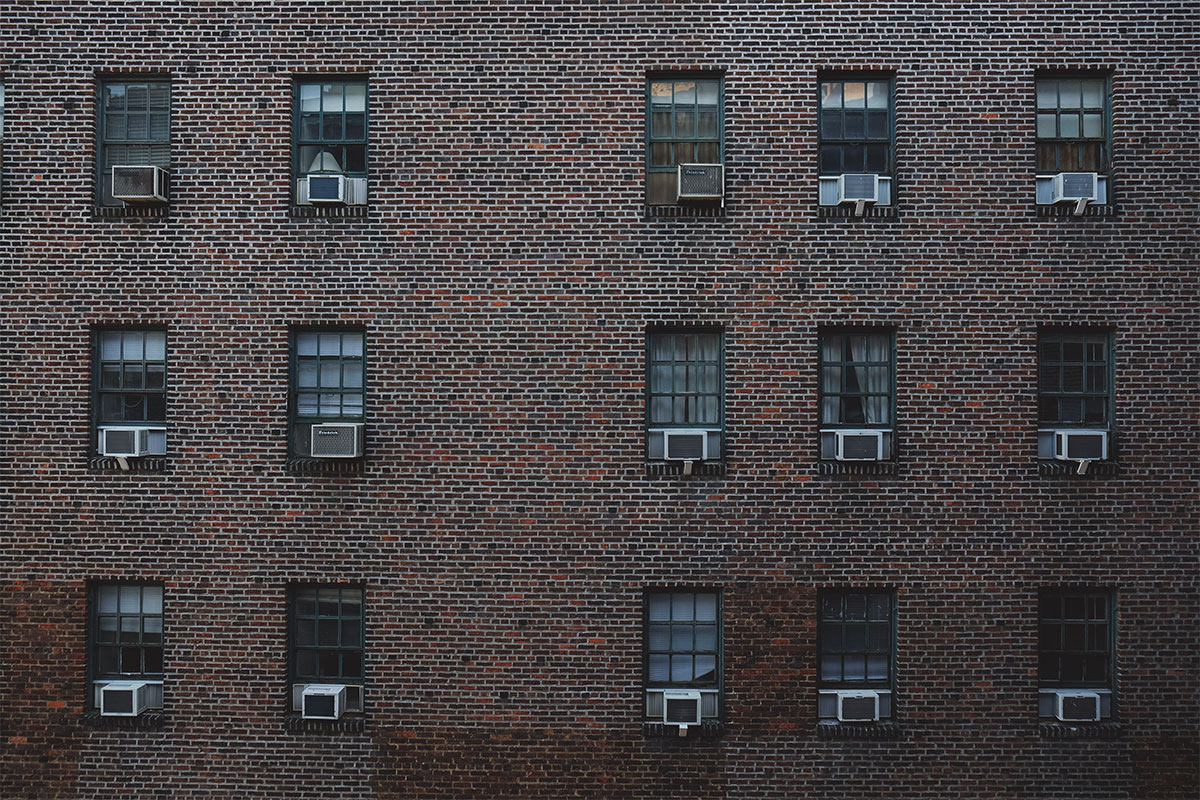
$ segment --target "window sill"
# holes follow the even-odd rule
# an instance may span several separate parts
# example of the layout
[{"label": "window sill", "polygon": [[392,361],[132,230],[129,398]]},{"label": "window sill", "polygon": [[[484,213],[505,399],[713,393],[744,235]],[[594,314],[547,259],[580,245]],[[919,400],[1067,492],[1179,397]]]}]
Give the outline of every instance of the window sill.
[{"label": "window sill", "polygon": [[669,477],[696,478],[722,476],[726,475],[726,464],[722,461],[708,461],[692,462],[692,471],[690,475],[684,475],[685,467],[684,462],[672,461],[668,462],[650,462],[646,464],[646,476],[651,477]]},{"label": "window sill", "polygon": [[899,724],[893,721],[866,722],[860,723],[820,722],[816,728],[817,738],[822,739],[886,740],[894,740],[902,737],[902,730]]},{"label": "window sill", "polygon": [[127,467],[122,467],[117,458],[104,456],[92,456],[88,462],[88,469],[106,472],[153,473],[165,472],[167,468],[167,458],[163,456],[147,456],[125,459]]},{"label": "window sill", "polygon": [[698,726],[689,726],[686,737],[679,736],[679,726],[653,721],[643,721],[642,728],[644,737],[648,739],[656,739],[686,741],[698,739],[705,740],[717,739],[723,736],[726,729],[724,723],[718,720],[705,720]]},{"label": "window sill", "polygon": [[1116,207],[1108,204],[1090,204],[1085,207],[1083,214],[1077,217],[1074,213],[1074,204],[1068,203],[1064,203],[1055,205],[1043,204],[1036,205],[1036,216],[1040,218],[1058,217],[1077,218],[1081,219],[1091,217],[1111,217],[1116,216]]},{"label": "window sill", "polygon": [[855,214],[855,209],[853,205],[840,205],[838,206],[818,206],[817,218],[838,218],[861,219],[875,218],[880,219],[896,219],[899,215],[895,205],[883,206],[874,205],[864,208],[864,214],[860,217]]},{"label": "window sill", "polygon": [[1122,475],[1125,471],[1123,466],[1119,462],[1113,461],[1100,461],[1090,462],[1086,473],[1079,475],[1077,462],[1042,459],[1038,463],[1039,473],[1042,477],[1052,477],[1067,480],[1084,480]]},{"label": "window sill", "polygon": [[1041,721],[1037,727],[1037,735],[1042,738],[1059,739],[1095,739],[1110,740],[1120,738],[1122,730],[1120,723],[1100,721],[1102,722],[1072,724],[1055,721]]},{"label": "window sill", "polygon": [[361,219],[367,217],[368,205],[309,205],[305,206],[289,205],[289,216],[296,219],[309,218],[350,218]]},{"label": "window sill", "polygon": [[869,462],[822,461],[818,462],[818,473],[823,476],[853,476],[860,475],[877,476],[881,475],[890,476],[897,476],[900,471],[898,462],[891,460]]},{"label": "window sill", "polygon": [[287,713],[284,719],[285,731],[292,733],[363,733],[366,728],[366,720],[365,715],[360,713],[348,714],[337,720],[328,720],[306,719],[296,713]]},{"label": "window sill", "polygon": [[649,219],[658,218],[724,218],[726,214],[725,206],[719,204],[691,204],[687,205],[665,205],[645,206],[645,218]]},{"label": "window sill", "polygon": [[152,218],[163,219],[169,217],[169,203],[119,206],[93,206],[93,219],[132,218]]},{"label": "window sill", "polygon": [[89,727],[102,730],[157,730],[165,727],[166,715],[162,710],[148,710],[135,717],[125,717],[103,716],[96,710],[86,712],[83,716],[83,724]]},{"label": "window sill", "polygon": [[343,459],[337,459],[302,457],[292,457],[287,460],[286,468],[288,472],[299,474],[360,474],[365,471],[365,458]]}]

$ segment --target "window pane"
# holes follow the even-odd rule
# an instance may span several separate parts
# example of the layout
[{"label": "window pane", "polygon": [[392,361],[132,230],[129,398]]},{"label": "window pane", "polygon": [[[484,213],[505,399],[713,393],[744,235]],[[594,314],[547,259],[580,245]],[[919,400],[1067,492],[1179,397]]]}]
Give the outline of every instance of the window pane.
[{"label": "window pane", "polygon": [[693,657],[690,655],[681,655],[677,654],[671,656],[671,673],[670,680],[674,682],[690,682],[692,679],[692,673]]},{"label": "window pane", "polygon": [[149,644],[158,644],[162,642],[162,618],[158,616],[151,616],[143,618],[143,627],[142,642]]},{"label": "window pane", "polygon": [[121,655],[121,672],[126,673],[142,673],[141,648],[137,647],[120,647]]},{"label": "window pane", "polygon": [[340,114],[343,110],[343,84],[324,84],[322,87],[322,110],[327,115],[331,113],[335,113]]},{"label": "window pane", "polygon": [[1090,138],[1098,138],[1103,135],[1102,128],[1102,118],[1100,114],[1084,114],[1084,123],[1083,136]]},{"label": "window pane", "polygon": [[696,81],[697,95],[697,101],[700,106],[716,106],[718,103],[718,82],[710,80]]},{"label": "window pane", "polygon": [[341,677],[350,678],[361,678],[362,674],[362,655],[360,651],[343,651],[342,658],[342,662]]},{"label": "window pane", "polygon": [[316,416],[318,411],[317,394],[299,394],[297,400],[297,414],[303,416]]},{"label": "window pane", "polygon": [[885,109],[888,107],[889,95],[888,90],[889,84],[886,82],[871,82],[867,84],[867,107],[873,109]]},{"label": "window pane", "polygon": [[145,673],[156,674],[163,672],[163,651],[161,647],[149,647],[143,649],[144,667]]},{"label": "window pane", "polygon": [[1053,113],[1039,113],[1037,116],[1037,136],[1040,138],[1057,138],[1057,116]]},{"label": "window pane", "polygon": [[363,354],[363,336],[360,334],[344,334],[342,337],[342,355],[346,358],[361,358]]},{"label": "window pane", "polygon": [[1061,80],[1059,83],[1059,106],[1064,109],[1076,109],[1080,107],[1081,103],[1081,82],[1078,80]]},{"label": "window pane", "polygon": [[318,673],[322,678],[327,679],[340,677],[339,653],[336,651],[318,651]]},{"label": "window pane", "polygon": [[848,681],[855,680],[865,680],[866,676],[866,669],[865,667],[866,657],[862,655],[847,655],[843,657],[844,679]]},{"label": "window pane", "polygon": [[676,593],[672,595],[672,619],[675,621],[690,621],[694,619],[694,601],[692,593]]},{"label": "window pane", "polygon": [[842,86],[840,82],[825,82],[820,84],[821,106],[825,109],[840,109],[842,104]]},{"label": "window pane", "polygon": [[303,677],[311,677],[317,675],[317,661],[316,652],[312,650],[302,650],[297,652],[296,667],[297,675]]},{"label": "window pane", "polygon": [[340,349],[341,337],[337,334],[320,334],[319,338],[320,346],[320,356],[336,356],[340,355]]},{"label": "window pane", "polygon": [[664,625],[651,625],[649,631],[649,635],[648,639],[649,649],[655,651],[669,651],[671,642],[670,626]]},{"label": "window pane", "polygon": [[698,655],[695,657],[694,676],[695,681],[716,682],[716,657],[713,655]]},{"label": "window pane", "polygon": [[341,377],[341,366],[339,362],[335,361],[321,363],[321,369],[320,386],[327,388],[339,388]]},{"label": "window pane", "polygon": [[341,394],[320,394],[320,416],[339,416],[341,409]]},{"label": "window pane", "polygon": [[695,650],[700,651],[717,651],[717,629],[715,625],[698,625],[695,629]]},{"label": "window pane", "polygon": [[310,646],[315,645],[315,620],[308,618],[300,618],[296,620],[296,644],[300,646]]},{"label": "window pane", "polygon": [[841,655],[826,655],[821,658],[821,679],[833,681],[842,680]]},{"label": "window pane", "polygon": [[1037,107],[1040,109],[1054,109],[1058,106],[1057,89],[1057,81],[1051,80],[1037,81]]},{"label": "window pane", "polygon": [[327,114],[322,116],[322,137],[326,140],[340,140],[343,136],[343,117],[339,114]]},{"label": "window pane", "polygon": [[114,616],[101,616],[98,621],[98,641],[104,643],[115,643],[117,640],[118,622],[118,618]]},{"label": "window pane", "polygon": [[855,593],[845,595],[845,618],[849,620],[865,620],[866,616],[866,595]]},{"label": "window pane", "polygon": [[694,106],[697,100],[696,85],[695,81],[677,81],[675,84],[675,103],[677,111],[681,106],[683,107]]},{"label": "window pane", "polygon": [[671,649],[677,651],[689,651],[693,649],[693,629],[691,625],[676,625],[672,627],[672,634]]},{"label": "window pane", "polygon": [[888,660],[887,656],[881,655],[870,655],[867,660],[867,680],[885,680],[888,676]]},{"label": "window pane", "polygon": [[649,595],[649,615],[651,620],[660,620],[664,621],[670,619],[670,595],[665,593]]},{"label": "window pane", "polygon": [[339,645],[339,621],[335,618],[333,619],[318,619],[318,644],[322,646],[330,647]]},{"label": "window pane", "polygon": [[319,587],[317,596],[318,602],[318,606],[317,613],[321,616],[337,617],[339,610],[339,589],[335,587]]},{"label": "window pane", "polygon": [[717,595],[714,593],[698,593],[695,597],[695,618],[699,621],[716,621],[717,617]]},{"label": "window pane", "polygon": [[343,365],[342,385],[347,388],[360,388],[363,384],[363,370],[361,362],[351,362]]},{"label": "window pane", "polygon": [[123,585],[119,587],[119,609],[121,613],[136,614],[140,612],[141,608],[141,604],[140,600],[141,596],[140,587],[135,585]]},{"label": "window pane", "polygon": [[669,656],[665,654],[659,655],[650,655],[648,662],[649,681],[654,682],[665,682],[669,680]]},{"label": "window pane", "polygon": [[866,649],[866,638],[867,630],[865,625],[853,624],[847,624],[844,628],[844,649],[847,651],[862,651]]},{"label": "window pane", "polygon": [[366,84],[360,83],[351,83],[344,86],[344,94],[345,110],[348,112],[366,112]]},{"label": "window pane", "polygon": [[123,339],[122,356],[124,360],[137,360],[139,361],[143,359],[143,338],[141,332],[128,331],[124,333]]},{"label": "window pane", "polygon": [[865,83],[859,82],[847,82],[843,84],[844,100],[844,104],[847,109],[865,109]]}]

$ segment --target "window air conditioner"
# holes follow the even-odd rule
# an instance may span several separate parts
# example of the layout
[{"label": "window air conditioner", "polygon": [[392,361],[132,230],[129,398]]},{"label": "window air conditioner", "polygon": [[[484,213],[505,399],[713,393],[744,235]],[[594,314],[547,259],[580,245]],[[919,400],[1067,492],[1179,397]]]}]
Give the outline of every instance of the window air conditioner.
[{"label": "window air conditioner", "polygon": [[163,203],[167,201],[167,171],[159,167],[148,165],[123,165],[112,167],[111,178],[111,194],[114,199],[130,202],[155,203]]},{"label": "window air conditioner", "polygon": [[1053,178],[1052,185],[1052,203],[1085,201],[1090,202],[1098,202],[1097,186],[1099,175],[1093,172],[1068,172],[1056,174]]},{"label": "window air conditioner", "polygon": [[707,460],[708,430],[664,430],[664,460],[695,461]]},{"label": "window air conditioner", "polygon": [[311,456],[315,458],[355,458],[361,455],[359,444],[362,423],[319,423],[311,426]]},{"label": "window air conditioner", "polygon": [[680,735],[686,735],[686,727],[693,725],[699,725],[701,721],[701,693],[696,690],[664,690],[663,695],[663,723],[671,725],[676,725],[680,727]]},{"label": "window air conditioner", "polygon": [[723,164],[680,164],[677,168],[677,199],[722,199],[724,194],[724,187]]},{"label": "window air conditioner", "polygon": [[837,716],[839,721],[848,722],[877,721],[879,717],[879,696],[878,692],[866,690],[853,690],[849,691],[838,691],[837,695],[838,699]]},{"label": "window air conditioner", "polygon": [[141,681],[114,681],[103,685],[100,689],[100,712],[102,716],[120,716],[131,717],[138,716],[149,707],[149,686],[147,682]]},{"label": "window air conditioner", "polygon": [[855,203],[878,203],[878,176],[874,174],[841,174],[838,180],[838,204]]},{"label": "window air conditioner", "polygon": [[345,710],[347,689],[345,685],[329,684],[310,684],[303,689],[302,698],[302,717],[306,719],[318,719],[335,720],[340,719]]},{"label": "window air conditioner", "polygon": [[836,444],[835,459],[841,461],[878,461],[883,459],[884,430],[836,430],[835,434]]},{"label": "window air conditioner", "polygon": [[1055,443],[1055,458],[1059,460],[1080,461],[1106,460],[1107,456],[1107,430],[1066,429],[1054,431]]},{"label": "window air conditioner", "polygon": [[1100,698],[1098,692],[1088,691],[1056,691],[1055,696],[1055,715],[1058,720],[1066,722],[1091,721],[1098,721],[1100,717]]},{"label": "window air conditioner", "polygon": [[99,453],[104,456],[117,457],[140,457],[149,453],[149,428],[128,427],[126,428],[102,428],[99,432]]},{"label": "window air conditioner", "polygon": [[339,174],[312,174],[303,179],[307,181],[307,201],[312,204],[340,204],[345,202],[345,177]]}]

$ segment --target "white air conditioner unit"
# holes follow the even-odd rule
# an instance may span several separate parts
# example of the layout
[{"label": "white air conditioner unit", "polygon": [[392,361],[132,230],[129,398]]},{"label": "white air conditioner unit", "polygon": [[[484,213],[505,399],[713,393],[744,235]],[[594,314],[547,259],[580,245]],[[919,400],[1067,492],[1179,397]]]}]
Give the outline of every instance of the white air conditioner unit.
[{"label": "white air conditioner unit", "polygon": [[345,710],[347,689],[346,685],[330,684],[310,684],[303,689],[302,698],[302,716],[306,719],[322,719],[333,720],[340,719]]},{"label": "white air conditioner unit", "polygon": [[1093,691],[1067,691],[1055,691],[1055,715],[1058,720],[1066,722],[1095,721],[1100,720],[1100,698],[1098,693]]},{"label": "white air conditioner unit", "polygon": [[664,459],[682,461],[705,461],[708,457],[708,431],[696,429],[664,430]]},{"label": "white air conditioner unit", "polygon": [[315,458],[358,458],[361,454],[360,441],[363,425],[359,423],[318,423],[311,426],[310,455]]},{"label": "white air conditioner unit", "polygon": [[149,683],[142,681],[114,681],[103,685],[100,689],[100,712],[102,716],[120,716],[131,717],[138,716],[149,707]]},{"label": "white air conditioner unit", "polygon": [[1052,180],[1051,198],[1053,203],[1086,201],[1087,202],[1097,202],[1099,173],[1089,172],[1066,172],[1056,174]]},{"label": "white air conditioner unit", "polygon": [[848,722],[879,721],[879,693],[875,691],[862,690],[837,691],[837,716],[839,721]]},{"label": "white air conditioner unit", "polygon": [[167,201],[168,188],[167,179],[167,171],[159,167],[150,165],[119,165],[111,167],[111,195],[115,199],[127,202],[156,203],[163,203]]},{"label": "white air conditioner unit", "polygon": [[686,735],[686,727],[694,725],[699,725],[701,721],[701,693],[696,690],[664,690],[663,695],[663,723],[680,726],[682,735]]},{"label": "white air conditioner unit", "polygon": [[1094,461],[1107,459],[1107,431],[1100,429],[1061,429],[1054,431],[1055,445],[1055,458],[1059,460],[1078,461]]},{"label": "white air conditioner unit", "polygon": [[116,457],[140,457],[149,454],[149,447],[150,429],[142,427],[108,427],[99,429],[98,450],[101,456]]},{"label": "white air conditioner unit", "polygon": [[312,174],[300,179],[306,183],[305,198],[309,204],[341,204],[345,202],[346,179],[340,174]]},{"label": "white air conditioner unit", "polygon": [[838,179],[838,204],[855,203],[878,203],[878,174],[867,174],[841,174]]},{"label": "white air conditioner unit", "polygon": [[677,198],[682,199],[721,199],[724,195],[724,176],[722,164],[680,164],[677,168]]},{"label": "white air conditioner unit", "polygon": [[841,461],[878,461],[883,459],[884,431],[880,430],[834,430],[836,444],[835,459]]}]

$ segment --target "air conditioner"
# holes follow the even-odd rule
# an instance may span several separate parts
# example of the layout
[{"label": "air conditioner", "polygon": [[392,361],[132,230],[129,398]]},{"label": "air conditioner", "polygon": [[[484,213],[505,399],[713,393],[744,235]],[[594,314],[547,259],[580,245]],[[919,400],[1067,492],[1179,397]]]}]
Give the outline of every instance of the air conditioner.
[{"label": "air conditioner", "polygon": [[1095,203],[1098,199],[1097,186],[1099,177],[1098,173],[1090,172],[1067,172],[1057,174],[1053,177],[1051,195],[1053,203],[1086,201]]},{"label": "air conditioner", "polygon": [[664,430],[664,458],[668,460],[691,461],[702,461],[707,459],[708,431],[691,429]]},{"label": "air conditioner", "polygon": [[879,717],[879,692],[864,690],[852,690],[850,691],[838,691],[837,717],[839,721],[848,722],[877,721]]},{"label": "air conditioner", "polygon": [[680,164],[677,168],[677,199],[722,199],[724,194],[724,185],[723,164]]},{"label": "air conditioner", "polygon": [[686,727],[693,725],[699,725],[701,721],[701,693],[696,690],[664,690],[663,695],[663,723],[680,726],[681,730],[681,735],[685,735]]},{"label": "air conditioner", "polygon": [[1080,461],[1088,461],[1105,460],[1107,456],[1107,431],[1094,429],[1067,429],[1054,431],[1055,443],[1055,458],[1059,460]]},{"label": "air conditioner", "polygon": [[137,716],[149,708],[149,683],[142,681],[114,681],[103,685],[100,689],[100,712],[102,716],[121,716],[130,717]]},{"label": "air conditioner", "polygon": [[878,203],[878,176],[874,174],[841,174],[838,179],[838,204],[855,203]]},{"label": "air conditioner", "polygon": [[118,457],[139,457],[149,454],[149,448],[150,428],[128,427],[117,428],[103,428],[99,430],[99,438],[98,449],[101,456]]},{"label": "air conditioner", "polygon": [[322,719],[333,720],[340,719],[345,710],[347,689],[346,685],[330,684],[310,684],[303,689],[302,698],[302,716],[306,719]]},{"label": "air conditioner", "polygon": [[884,430],[836,430],[835,435],[836,444],[835,459],[841,461],[881,461],[883,457]]},{"label": "air conditioner", "polygon": [[315,458],[355,458],[361,455],[359,444],[362,427],[362,423],[318,423],[311,426],[310,454]]},{"label": "air conditioner", "polygon": [[114,199],[130,202],[163,203],[167,201],[167,171],[159,167],[148,165],[124,165],[111,167],[111,194]]},{"label": "air conditioner", "polygon": [[1058,720],[1068,722],[1090,721],[1094,722],[1100,720],[1100,698],[1098,692],[1088,691],[1056,691],[1055,696],[1055,715]]},{"label": "air conditioner", "polygon": [[345,177],[339,174],[311,174],[302,179],[307,182],[307,201],[311,204],[341,204],[345,202]]}]

